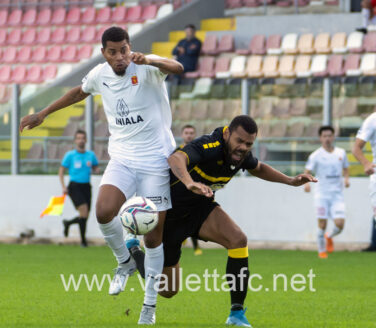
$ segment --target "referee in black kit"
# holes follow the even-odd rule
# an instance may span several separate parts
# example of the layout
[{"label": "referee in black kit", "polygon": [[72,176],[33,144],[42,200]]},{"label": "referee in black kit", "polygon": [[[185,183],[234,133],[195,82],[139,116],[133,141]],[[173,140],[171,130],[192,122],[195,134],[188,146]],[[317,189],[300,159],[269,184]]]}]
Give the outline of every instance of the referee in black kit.
[{"label": "referee in black kit", "polygon": [[[90,176],[92,172],[99,174],[98,161],[94,152],[85,149],[87,139],[86,136],[86,132],[82,130],[77,130],[74,137],[75,149],[67,152],[64,156],[59,171],[59,176],[64,195],[68,194],[80,215],[70,220],[63,220],[64,230],[64,236],[67,237],[69,233],[69,225],[77,223],[79,225],[81,238],[81,247],[87,247],[87,242],[85,236],[87,220],[88,218],[91,205],[91,193]],[[64,181],[65,168],[69,170],[70,182],[67,188]]]}]

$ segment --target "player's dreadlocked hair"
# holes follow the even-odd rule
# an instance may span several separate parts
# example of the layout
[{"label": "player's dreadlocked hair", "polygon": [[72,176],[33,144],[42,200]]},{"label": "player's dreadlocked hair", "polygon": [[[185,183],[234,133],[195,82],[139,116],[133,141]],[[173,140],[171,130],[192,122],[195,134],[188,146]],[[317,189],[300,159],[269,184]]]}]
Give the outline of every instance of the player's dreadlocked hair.
[{"label": "player's dreadlocked hair", "polygon": [[129,45],[130,40],[127,31],[119,27],[113,26],[104,31],[103,35],[102,36],[102,44],[103,48],[106,48],[107,42],[107,41],[118,42],[125,40]]},{"label": "player's dreadlocked hair", "polygon": [[258,129],[256,122],[250,117],[246,115],[239,115],[234,118],[231,122],[229,126],[229,128],[230,132],[234,131],[239,126],[241,126],[247,133],[252,134],[256,133],[257,135]]}]

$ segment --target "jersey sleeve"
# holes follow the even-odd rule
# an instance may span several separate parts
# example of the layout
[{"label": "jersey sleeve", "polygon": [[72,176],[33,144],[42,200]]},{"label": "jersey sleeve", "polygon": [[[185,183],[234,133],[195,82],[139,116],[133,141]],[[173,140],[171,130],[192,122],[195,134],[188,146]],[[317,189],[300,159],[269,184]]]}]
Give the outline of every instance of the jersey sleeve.
[{"label": "jersey sleeve", "polygon": [[[161,72],[159,68],[151,65],[146,65],[147,73],[151,80],[152,81],[156,83],[162,83],[166,78],[168,74]],[[146,58],[153,59],[163,59],[165,58],[152,54],[148,55],[147,54]]]},{"label": "jersey sleeve", "polygon": [[219,148],[221,148],[219,141],[215,140],[208,135],[204,135],[194,140],[182,148],[177,150],[179,152],[183,152],[187,156],[188,160],[188,165],[189,167],[206,161],[210,159],[217,154]]},{"label": "jersey sleeve", "polygon": [[374,114],[372,114],[364,121],[356,136],[356,138],[358,138],[364,141],[370,141],[372,138],[375,132],[376,126],[376,115]]},{"label": "jersey sleeve", "polygon": [[95,153],[93,151],[92,153],[92,166],[98,166],[98,160]]},{"label": "jersey sleeve", "polygon": [[309,157],[307,162],[305,168],[306,169],[312,172],[312,171],[316,171],[315,170],[316,163],[314,154],[311,154]]},{"label": "jersey sleeve", "polygon": [[258,164],[258,159],[254,157],[252,153],[250,152],[246,159],[245,158],[243,165],[242,163],[242,168],[248,170],[252,170],[256,168]]},{"label": "jersey sleeve", "polygon": [[98,72],[100,67],[99,65],[95,67],[82,79],[82,88],[83,92],[90,94],[99,94],[98,81]]},{"label": "jersey sleeve", "polygon": [[62,166],[66,168],[69,168],[71,163],[71,159],[72,157],[70,152],[67,152],[64,156],[61,163],[61,167]]}]

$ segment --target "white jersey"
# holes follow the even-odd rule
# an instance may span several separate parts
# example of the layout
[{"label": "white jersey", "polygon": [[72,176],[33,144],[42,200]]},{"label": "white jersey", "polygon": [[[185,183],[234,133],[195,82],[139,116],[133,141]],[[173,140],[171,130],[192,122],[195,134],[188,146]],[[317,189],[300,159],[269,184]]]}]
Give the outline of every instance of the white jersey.
[{"label": "white jersey", "polygon": [[373,163],[376,163],[376,113],[374,113],[369,116],[366,119],[363,123],[356,136],[356,138],[358,138],[366,142],[370,142],[372,148],[373,158]]},{"label": "white jersey", "polygon": [[[110,65],[106,62],[93,68],[83,80],[82,89],[85,93],[98,94],[102,96],[103,105],[108,123],[110,135],[108,151],[111,157],[130,167],[149,169],[162,168],[168,168],[167,158],[174,150],[176,146],[171,130],[172,116],[166,87],[164,81],[167,76],[156,67],[149,65],[137,65],[131,62],[127,68],[124,76],[119,76],[114,73]],[[154,54],[146,57],[156,57]]]},{"label": "white jersey", "polygon": [[333,151],[331,152],[326,151],[322,146],[310,155],[305,168],[310,171],[314,172],[318,180],[318,181],[315,185],[315,197],[328,197],[334,193],[343,192],[343,178],[342,180],[343,169],[349,166],[345,150],[341,148],[335,147]]}]

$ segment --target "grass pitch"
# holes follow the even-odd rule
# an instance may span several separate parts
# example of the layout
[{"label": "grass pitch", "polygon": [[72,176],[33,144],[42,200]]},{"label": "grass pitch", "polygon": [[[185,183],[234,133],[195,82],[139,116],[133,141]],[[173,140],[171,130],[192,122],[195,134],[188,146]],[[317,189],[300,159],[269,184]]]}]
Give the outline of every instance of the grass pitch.
[{"label": "grass pitch", "polygon": [[[111,270],[116,264],[109,247],[94,247],[83,249],[77,246],[33,245],[0,245],[0,327],[137,327],[137,322],[143,299],[143,293],[138,279],[134,276],[129,279],[125,292],[116,297],[108,296],[108,281],[104,280],[101,292],[95,285],[90,292],[83,278],[77,292],[71,284],[69,291],[65,291],[61,275],[68,281],[69,275],[73,274],[77,282],[80,274],[86,274],[90,283],[94,273],[101,280],[104,275],[112,274]],[[252,278],[254,288],[263,285],[261,292],[249,292],[246,300],[247,316],[254,328],[343,328],[352,327],[357,328],[376,327],[376,254],[340,252],[332,254],[328,260],[318,260],[316,252],[264,250],[250,251],[250,271],[261,275],[264,279]],[[229,312],[229,293],[221,291],[206,292],[202,284],[199,292],[191,292],[185,289],[172,299],[158,298],[157,327],[223,327]],[[221,276],[225,273],[227,255],[225,250],[205,250],[202,256],[194,257],[192,249],[184,249],[181,263],[186,277],[190,273],[204,274],[206,268],[210,274],[215,268]],[[316,277],[312,279],[314,292],[309,290],[308,282],[304,291],[296,292],[292,289],[288,280],[288,291],[283,291],[284,283],[282,279],[277,280],[277,290],[273,292],[273,275],[283,273],[289,280],[295,274],[303,274],[306,278],[311,268]],[[209,279],[208,287],[214,289],[214,282]],[[223,281],[219,279],[218,288]],[[298,277],[296,281],[303,281]]]}]

